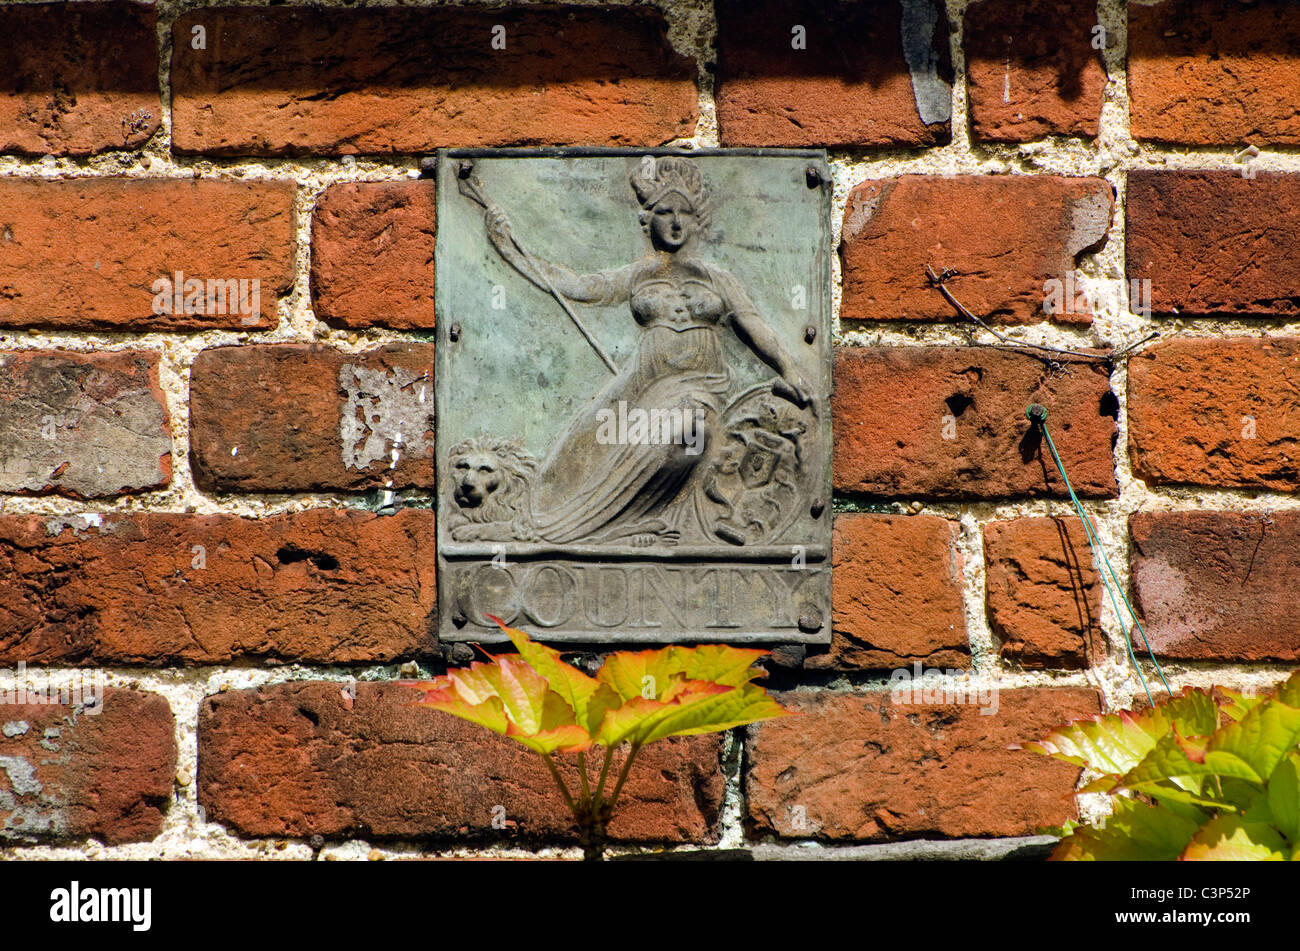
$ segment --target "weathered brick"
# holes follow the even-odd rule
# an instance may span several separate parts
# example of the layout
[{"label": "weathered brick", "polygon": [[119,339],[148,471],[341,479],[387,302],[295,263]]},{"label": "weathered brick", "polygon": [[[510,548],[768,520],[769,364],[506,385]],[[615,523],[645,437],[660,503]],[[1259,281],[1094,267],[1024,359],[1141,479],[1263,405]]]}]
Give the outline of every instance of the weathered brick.
[{"label": "weathered brick", "polygon": [[235,346],[205,349],[196,356],[191,373],[191,447],[193,472],[200,487],[213,490],[281,492],[332,489],[356,491],[373,487],[404,488],[433,484],[433,348],[431,344],[392,344],[353,355],[321,345],[286,344]]},{"label": "weathered brick", "polygon": [[[649,9],[571,7],[402,9],[230,8],[198,10],[179,17],[173,29],[173,141],[177,151],[215,154],[418,153],[449,145],[651,145],[693,134],[698,112],[694,61],[671,50],[662,13]],[[197,25],[206,28],[207,49],[193,50],[190,36]]]},{"label": "weathered brick", "polygon": [[[1059,281],[1063,290],[1079,256],[1105,244],[1113,202],[1113,190],[1105,179],[1018,175],[992,176],[904,176],[893,179],[869,180],[855,187],[848,196],[843,225],[843,316],[847,319],[953,321],[961,320],[927,278],[926,267],[952,272],[947,284],[959,301],[980,318],[1003,322],[1036,322],[1048,316],[1047,281]],[[1085,307],[1066,306],[1049,316],[1060,322],[1087,323],[1092,318]],[[972,226],[980,221],[997,223],[996,227]]]},{"label": "weathered brick", "polygon": [[1050,410],[1047,425],[1076,492],[1093,498],[1117,494],[1113,462],[1117,406],[1104,365],[1070,357],[1058,372],[1037,359],[1022,353],[975,347],[839,347],[836,356],[836,385],[832,399],[834,484],[838,490],[875,496],[969,499],[1068,495],[1045,445],[1024,412],[1035,401]]},{"label": "weathered brick", "polygon": [[168,513],[114,513],[88,517],[11,516],[0,518],[0,662],[179,665],[227,663],[237,658],[329,663],[377,662],[428,653],[433,647],[432,615],[435,605],[434,517],[432,511],[407,509],[387,518],[356,510],[312,510],[260,519]]},{"label": "weathered brick", "polygon": [[720,135],[724,145],[800,146],[870,145],[919,146],[946,143],[951,137],[951,68],[949,58],[948,23],[943,4],[926,0],[911,4],[824,2],[810,0],[718,0],[717,7],[719,56],[716,100]]},{"label": "weathered brick", "polygon": [[1285,492],[1300,491],[1300,449],[1296,448],[1300,425],[1300,339],[1296,338],[1175,339],[1136,354],[1128,363],[1128,410],[1130,450],[1134,472],[1148,482],[1240,487],[1262,487]]},{"label": "weathered brick", "polygon": [[0,57],[8,77],[0,94],[0,152],[34,155],[85,155],[110,149],[137,148],[149,139],[159,127],[162,113],[158,82],[158,46],[154,5],[122,2],[13,4],[0,9]]},{"label": "weathered brick", "polygon": [[810,655],[804,665],[810,669],[891,669],[921,661],[928,666],[950,668],[970,666],[970,651],[964,616],[962,589],[962,557],[956,546],[956,526],[943,518],[928,516],[900,516],[865,514],[840,514],[835,518],[833,546],[833,638],[829,653]]},{"label": "weathered brick", "polygon": [[1295,609],[1295,593],[1300,587],[1300,513],[1288,511],[1255,513],[1188,511],[1161,513],[1138,513],[1129,518],[1134,547],[1132,569],[1136,608],[1143,617],[1148,638],[1158,655],[1182,659],[1239,662],[1276,661],[1293,663],[1300,659],[1300,616]]},{"label": "weathered brick", "polygon": [[1150,280],[1150,307],[1156,314],[1292,317],[1300,312],[1300,261],[1294,251],[1300,240],[1300,174],[1259,172],[1252,180],[1232,171],[1130,171],[1126,199],[1126,266],[1129,280]]},{"label": "weathered brick", "polygon": [[983,530],[986,565],[986,597],[989,621],[1002,657],[1027,668],[1084,668],[1097,659],[1105,646],[1099,626],[1102,588],[1084,529],[1077,519],[1043,517],[986,523]]},{"label": "weathered brick", "polygon": [[[366,836],[381,838],[573,839],[568,812],[548,771],[537,756],[515,742],[441,712],[413,706],[417,691],[397,683],[356,683],[354,698],[345,697],[339,682],[298,682],[208,696],[200,706],[198,791],[209,817],[245,836]],[[723,793],[719,735],[672,739],[646,747],[634,762],[610,830],[612,837],[627,840],[689,842],[714,841]],[[572,755],[555,757],[571,790],[578,786]],[[492,828],[496,806],[504,808],[505,829]]]},{"label": "weathered brick", "polygon": [[[224,328],[264,329],[278,325],[276,299],[292,285],[294,264],[294,185],[290,182],[96,178],[51,181],[7,178],[0,181],[0,241],[6,250],[0,257],[0,327],[26,326],[71,329],[158,330]],[[208,307],[209,281],[256,280],[260,314],[245,313],[217,295]],[[190,299],[203,312],[187,314],[184,298],[178,311],[172,293],[159,295],[155,281],[174,282],[176,273],[203,283],[204,296]],[[248,284],[246,302],[252,305],[254,284]]]},{"label": "weathered brick", "polygon": [[332,186],[319,199],[312,221],[312,257],[311,282],[314,310],[320,319],[339,326],[359,328],[382,326],[408,330],[434,327],[434,256],[435,206],[433,181],[420,180],[405,182],[349,183]]},{"label": "weathered brick", "polygon": [[78,498],[95,498],[164,487],[170,480],[172,447],[168,414],[159,382],[159,355],[137,351],[103,352],[86,354],[58,351],[0,351],[0,491],[25,494],[57,493]]},{"label": "weathered brick", "polygon": [[977,140],[1023,142],[1051,134],[1096,137],[1107,77],[1100,51],[1093,48],[1093,27],[1097,22],[1096,0],[981,0],[966,8],[963,27],[972,133]]},{"label": "weathered brick", "polygon": [[1251,3],[1222,3],[1211,0],[1166,0],[1155,5],[1128,3],[1128,73],[1131,131],[1135,138],[1191,145],[1236,145],[1247,141],[1259,146],[1300,144],[1300,7],[1286,0],[1263,0]]},{"label": "weathered brick", "polygon": [[[865,694],[788,694],[781,701],[806,714],[750,727],[746,780],[748,819],[754,832],[785,837],[870,841],[898,838],[1025,835],[1077,815],[1073,791],[1081,770],[1069,764],[1006,747],[1040,737],[1067,720],[1099,713],[1099,696],[1091,689],[1034,688],[999,691],[995,715],[984,715],[994,704],[895,702],[888,691]],[[911,700],[911,686],[901,699]]]},{"label": "weathered brick", "polygon": [[0,691],[0,818],[0,844],[67,843],[94,837],[110,844],[153,840],[161,831],[174,786],[177,756],[174,716],[166,700],[157,694],[105,687],[86,677],[54,684],[63,690],[51,689],[50,677],[28,670]]}]

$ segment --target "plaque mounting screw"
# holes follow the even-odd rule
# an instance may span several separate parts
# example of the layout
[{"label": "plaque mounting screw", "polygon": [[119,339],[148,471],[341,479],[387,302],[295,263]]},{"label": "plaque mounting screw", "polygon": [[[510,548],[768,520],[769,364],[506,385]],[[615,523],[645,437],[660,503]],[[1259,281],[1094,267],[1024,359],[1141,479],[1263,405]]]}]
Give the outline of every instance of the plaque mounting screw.
[{"label": "plaque mounting screw", "polygon": [[472,175],[474,168],[473,162],[469,160],[462,160],[458,167],[458,177],[461,179],[467,179]]},{"label": "plaque mounting screw", "polygon": [[456,342],[460,339],[462,326],[458,323],[453,323],[449,329],[449,338],[451,342]]},{"label": "plaque mounting screw", "polygon": [[800,630],[806,633],[813,633],[820,629],[822,621],[820,612],[814,611],[808,614],[801,615],[798,620],[798,625]]},{"label": "plaque mounting screw", "polygon": [[825,506],[824,500],[819,499],[815,499],[810,508],[810,514],[815,519],[820,518],[824,510]]},{"label": "plaque mounting screw", "polygon": [[811,344],[815,342],[817,335],[817,328],[810,324],[805,326],[804,331],[804,338],[806,343]]},{"label": "plaque mounting screw", "polygon": [[819,169],[816,166],[810,165],[805,168],[806,183],[808,188],[813,189],[820,187],[825,182]]},{"label": "plaque mounting screw", "polygon": [[457,611],[451,618],[453,624],[458,628],[464,627],[468,620],[468,619],[464,613]]}]

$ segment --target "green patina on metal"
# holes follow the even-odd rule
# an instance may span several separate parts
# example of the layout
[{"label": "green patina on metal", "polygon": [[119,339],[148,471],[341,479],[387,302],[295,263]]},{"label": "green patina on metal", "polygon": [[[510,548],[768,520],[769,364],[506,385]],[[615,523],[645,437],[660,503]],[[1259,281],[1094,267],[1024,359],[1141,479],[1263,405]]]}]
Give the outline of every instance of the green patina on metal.
[{"label": "green patina on metal", "polygon": [[440,323],[436,378],[441,637],[448,639],[493,639],[489,613],[526,624],[552,640],[737,640],[826,642],[829,638],[830,436],[829,175],[821,152],[653,151],[443,152],[438,159],[437,305]]}]

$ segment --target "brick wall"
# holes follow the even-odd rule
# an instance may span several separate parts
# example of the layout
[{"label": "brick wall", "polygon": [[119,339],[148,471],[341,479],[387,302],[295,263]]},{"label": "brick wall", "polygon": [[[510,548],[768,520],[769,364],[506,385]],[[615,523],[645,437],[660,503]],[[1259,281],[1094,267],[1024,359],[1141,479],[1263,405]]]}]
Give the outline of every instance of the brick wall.
[{"label": "brick wall", "polygon": [[[1022,836],[1076,814],[1076,769],[1005,749],[1062,720],[1129,703],[1141,692],[1063,487],[1023,418],[1029,402],[1043,403],[1065,464],[1174,684],[1272,684],[1300,657],[1297,471],[1300,460],[1300,6],[1280,2],[1021,0],[862,2],[664,0],[644,5],[387,6],[381,3],[206,8],[168,1],[0,4],[0,57],[12,76],[0,89],[0,692],[34,681],[68,701],[0,703],[0,853],[22,857],[371,856],[570,847],[546,774],[507,741],[404,703],[388,679],[440,671],[448,659],[436,644],[431,442],[418,440],[390,467],[391,448],[345,445],[338,422],[371,406],[359,380],[433,370],[434,187],[421,162],[437,147],[516,145],[827,146],[835,175],[834,642],[827,651],[780,653],[770,683],[807,715],[728,736],[672,741],[647,754],[613,834],[625,843],[729,845],[810,841],[828,845]],[[970,309],[1016,340],[1079,350],[1119,348],[1159,330],[1160,338],[1116,366],[979,347],[922,273],[926,264],[955,271],[949,286]],[[979,704],[892,697],[890,675],[921,665],[978,691]],[[256,277],[261,299],[217,309],[186,305],[185,277]],[[72,691],[97,677],[109,686],[100,713],[74,706]],[[1044,282],[1062,281],[1063,303],[1044,307]]]}]

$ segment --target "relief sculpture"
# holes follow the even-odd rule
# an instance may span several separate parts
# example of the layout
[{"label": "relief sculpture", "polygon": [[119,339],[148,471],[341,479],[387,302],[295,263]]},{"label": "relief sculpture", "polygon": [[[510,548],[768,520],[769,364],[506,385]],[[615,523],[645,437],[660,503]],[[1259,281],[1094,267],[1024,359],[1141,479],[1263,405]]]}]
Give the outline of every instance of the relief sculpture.
[{"label": "relief sculpture", "polygon": [[[465,242],[456,252],[478,276],[479,300],[470,304],[467,273],[440,308],[440,322],[452,317],[439,374],[440,529],[454,582],[453,632],[493,611],[482,602],[499,599],[499,609],[538,613],[562,628],[555,611],[526,606],[524,578],[546,577],[551,604],[572,601],[571,618],[587,589],[572,558],[657,559],[734,559],[748,571],[767,562],[779,570],[822,571],[829,524],[826,414],[824,246],[807,246],[800,261],[765,262],[753,235],[739,262],[727,261],[726,237],[713,229],[715,211],[733,196],[717,193],[708,172],[717,166],[732,184],[764,168],[757,156],[740,168],[727,168],[718,157],[652,154],[570,159],[583,172],[568,183],[603,227],[640,231],[640,253],[595,269],[583,265],[605,246],[602,233],[575,247],[575,221],[556,221],[552,233],[534,233],[517,221],[517,210],[537,212],[531,203],[506,204],[494,192],[494,181],[519,194],[524,176],[504,174],[506,158],[442,156],[438,239]],[[521,385],[515,399],[496,413],[476,413],[491,394],[469,405],[455,383],[458,362],[495,358],[511,366],[503,378]],[[788,201],[822,205],[809,182],[816,169],[802,160],[780,162]],[[667,626],[690,625],[692,595],[683,594]],[[520,575],[482,578],[482,563],[509,574],[513,555]],[[777,320],[766,314],[746,282],[757,281]],[[803,587],[769,583],[754,590],[782,593]],[[549,392],[564,386],[568,400],[548,407]],[[777,290],[770,270],[792,275]],[[444,216],[458,223],[453,237],[445,236]],[[564,209],[564,197],[550,194],[547,205]],[[495,350],[473,344],[489,334]],[[538,575],[539,559],[557,564]],[[555,159],[543,170],[556,180]],[[767,616],[789,615],[786,604]]]}]

